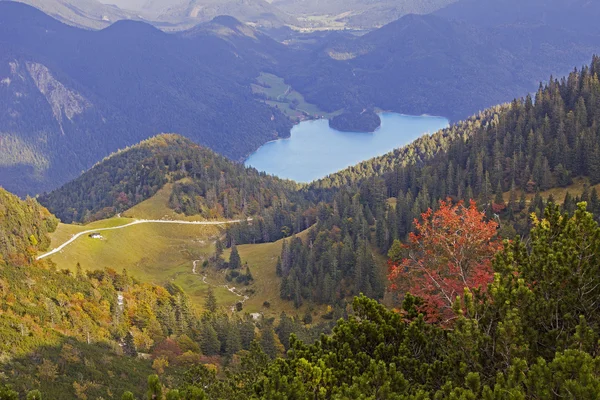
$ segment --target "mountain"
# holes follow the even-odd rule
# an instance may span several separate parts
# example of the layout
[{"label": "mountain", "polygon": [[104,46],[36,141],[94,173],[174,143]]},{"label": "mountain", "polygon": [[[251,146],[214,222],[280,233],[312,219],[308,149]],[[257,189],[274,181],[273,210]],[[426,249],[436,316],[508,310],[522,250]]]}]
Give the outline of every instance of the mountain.
[{"label": "mountain", "polygon": [[283,12],[265,0],[189,0],[178,5],[172,6],[161,14],[157,19],[167,21],[192,20],[200,22],[208,21],[220,15],[226,15],[234,17],[242,21],[269,28],[278,27],[285,25],[298,25],[298,21],[292,16]]},{"label": "mountain", "polygon": [[[533,92],[537,87],[537,82],[553,74],[557,75],[565,73],[573,63],[583,63],[593,54],[600,51],[600,37],[593,27],[583,28],[569,22],[538,24],[536,18],[528,19],[528,23],[492,26],[472,23],[476,19],[492,13],[493,6],[484,7],[488,2],[479,2],[481,10],[465,21],[438,15],[409,15],[360,37],[351,38],[339,36],[331,40],[325,40],[307,50],[301,51],[288,63],[282,65],[280,73],[290,85],[303,94],[308,101],[327,111],[356,106],[364,108],[375,107],[414,115],[427,114],[443,115],[455,121],[465,118],[477,110],[511,100],[515,93]],[[583,13],[600,9],[596,3],[578,4],[577,12]]]},{"label": "mountain", "polygon": [[64,25],[29,6],[11,2],[0,2],[0,111],[0,173],[4,187],[21,194],[50,190],[73,178],[110,153],[159,133],[176,131],[235,160],[241,159],[269,140],[288,136],[291,123],[277,110],[255,100],[250,86],[261,69],[250,59],[246,59],[231,40],[218,35],[166,34],[143,22],[121,21],[102,31],[87,31]]},{"label": "mountain", "polygon": [[47,206],[64,222],[88,222],[116,215],[153,196],[168,182],[175,183],[169,202],[170,207],[182,215],[200,215],[206,218],[222,218],[229,219],[240,216],[251,216],[263,211],[258,205],[267,208],[273,205],[273,198],[289,198],[296,189],[295,183],[260,174],[255,170],[232,162],[208,149],[200,147],[184,137],[176,135],[160,135],[110,156],[76,179],[49,194],[40,197],[41,203]]},{"label": "mountain", "polygon": [[[261,284],[293,307],[281,313],[276,327],[271,318],[230,318],[216,311],[216,299],[208,293],[203,316],[197,315],[182,290],[171,282],[165,287],[138,283],[127,274],[106,270],[73,273],[46,266],[45,261],[19,267],[10,263],[0,268],[2,312],[0,349],[10,356],[2,371],[21,371],[6,377],[23,394],[33,387],[71,399],[86,393],[102,396],[128,390],[144,393],[142,373],[150,374],[150,361],[136,353],[150,354],[155,375],[148,377],[148,396],[160,397],[165,383],[171,398],[248,398],[270,399],[282,394],[314,399],[314,382],[308,384],[302,371],[327,369],[331,379],[319,382],[319,393],[342,398],[380,395],[383,384],[387,395],[445,397],[449,392],[469,398],[493,398],[494,391],[523,398],[551,396],[549,390],[567,399],[573,389],[592,399],[600,393],[596,332],[600,329],[599,290],[600,206],[600,137],[597,129],[600,123],[600,58],[593,57],[591,64],[538,87],[538,92],[486,110],[431,136],[427,135],[408,146],[300,188],[234,164],[175,135],[161,135],[110,157],[55,195],[75,205],[85,204],[87,197],[123,200],[153,184],[148,179],[170,178],[210,189],[230,200],[241,194],[237,189],[261,191],[279,183],[288,189],[256,200],[274,199],[270,207],[291,212],[283,227],[277,217],[271,223],[287,238],[276,243],[256,244],[274,239],[264,236],[267,214],[259,214],[253,223],[230,226],[225,235],[229,262],[223,259],[224,250],[216,243],[214,256],[206,257],[202,272],[232,280],[240,276],[241,255],[256,261],[242,274],[247,283],[250,269],[274,268],[275,275]],[[400,292],[395,284],[385,288],[385,270],[400,271],[398,281],[417,274],[435,295]],[[322,318],[339,321],[330,335],[321,335],[313,346],[297,334],[315,339],[316,306],[328,307]],[[479,229],[489,231],[483,245],[494,244],[495,249],[482,261],[479,248],[467,247]],[[445,271],[443,285],[456,280],[463,296],[448,296],[431,271]],[[186,193],[181,199],[203,205],[213,196],[203,191]],[[462,272],[454,272],[458,263],[469,266],[479,282],[466,282]],[[467,209],[438,203],[442,200],[476,202]],[[186,265],[191,283],[206,283],[207,276],[200,277]],[[286,196],[293,192],[305,198],[303,202],[290,205]],[[469,216],[477,222],[467,231],[460,223]],[[298,222],[311,227],[300,235],[294,235]],[[287,315],[303,306],[307,311],[302,318]],[[415,236],[415,218],[420,219],[423,227]],[[348,316],[348,298],[353,296],[353,312]],[[462,362],[471,366],[464,370],[451,367]],[[442,310],[450,314],[447,320],[438,319]],[[340,351],[352,364],[339,362]],[[105,243],[94,242],[94,254]],[[519,342],[523,347],[497,346]],[[516,239],[500,243],[498,237]],[[239,366],[230,362],[240,356]],[[34,373],[40,383],[30,382]],[[513,378],[518,365],[522,372]]]},{"label": "mountain", "polygon": [[58,221],[50,212],[39,204],[36,200],[29,198],[22,200],[0,187],[0,265],[6,262],[19,263],[28,262],[36,252],[47,249],[50,243],[49,233],[56,229]]},{"label": "mountain", "polygon": [[600,69],[600,58],[594,57],[590,65],[573,71],[565,78],[552,80],[545,85],[541,85],[536,93],[487,110],[432,135],[426,135],[407,146],[332,175],[303,189],[308,194],[318,200],[328,199],[340,188],[365,185],[368,181],[379,181],[388,196],[397,198],[397,211],[403,215],[396,218],[398,237],[403,237],[411,228],[412,221],[421,212],[445,198],[460,200],[477,199],[491,213],[494,204],[505,224],[517,221],[514,225],[519,233],[524,233],[527,226],[527,212],[543,212],[541,194],[553,188],[561,188],[562,197],[553,200],[564,201],[566,211],[574,212],[577,201],[570,195],[564,197],[576,178],[586,178],[587,188],[580,187],[579,192],[588,203],[590,210],[598,214],[600,205],[595,186],[600,183],[600,139],[597,128],[600,109],[596,99],[600,94],[600,86],[597,81]]},{"label": "mountain", "polygon": [[600,30],[593,22],[600,16],[600,9],[595,2],[584,0],[530,0],[526,1],[508,0],[501,0],[492,2],[473,0],[460,0],[435,12],[436,15],[446,18],[460,20],[481,26],[489,27],[512,26],[550,26],[584,34],[599,34]]},{"label": "mountain", "polygon": [[107,4],[103,4],[96,0],[0,0],[1,1],[13,1],[27,4],[36,8],[64,23],[82,28],[95,29],[99,29],[104,28],[117,21],[122,20],[138,20],[142,18],[136,13],[131,11]]}]

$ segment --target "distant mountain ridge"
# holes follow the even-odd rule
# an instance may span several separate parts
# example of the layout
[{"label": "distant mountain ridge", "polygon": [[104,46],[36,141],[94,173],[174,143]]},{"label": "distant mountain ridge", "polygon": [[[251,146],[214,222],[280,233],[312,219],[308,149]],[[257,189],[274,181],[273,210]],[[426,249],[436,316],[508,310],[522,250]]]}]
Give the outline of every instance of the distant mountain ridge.
[{"label": "distant mountain ridge", "polygon": [[[574,65],[585,63],[593,53],[600,53],[600,34],[597,27],[578,24],[576,18],[557,18],[561,13],[578,15],[583,19],[600,14],[600,4],[574,0],[565,5],[551,0],[534,0],[539,8],[511,19],[509,13],[485,23],[487,15],[498,7],[484,2],[471,7],[470,0],[463,0],[431,15],[408,15],[362,37],[343,32],[312,34],[302,43],[283,44],[232,17],[225,15],[172,35],[141,21],[120,21],[101,31],[89,31],[67,26],[30,7],[14,2],[0,2],[0,172],[3,186],[21,195],[50,191],[79,175],[108,154],[162,132],[176,132],[237,162],[268,141],[288,136],[292,123],[278,108],[269,106],[251,87],[263,73],[271,74],[325,112],[358,109],[379,109],[416,115],[437,114],[458,121],[486,107],[512,100],[516,94],[534,92],[540,80],[565,73]],[[502,4],[510,5],[512,0],[502,0]]]},{"label": "distant mountain ridge", "polygon": [[[409,15],[360,37],[337,36],[331,41],[323,40],[321,46],[310,47],[281,68],[281,73],[291,85],[302,93],[308,101],[327,111],[332,111],[357,105],[362,108],[373,107],[416,115],[425,113],[445,116],[455,121],[465,118],[478,110],[511,100],[515,94],[535,91],[539,81],[553,74],[560,75],[568,72],[573,64],[581,64],[600,51],[600,34],[595,26],[583,26],[570,19],[554,23],[541,23],[536,14],[510,23],[481,23],[496,6],[488,2],[477,2],[478,6],[466,20],[458,17],[458,10],[468,9],[469,2],[465,0],[430,15]],[[557,13],[594,14],[600,11],[600,4],[577,2],[575,10],[563,4]],[[555,5],[539,0],[540,8],[536,10],[542,14]],[[321,71],[317,75],[310,71]]]},{"label": "distant mountain ridge", "polygon": [[284,26],[285,25],[298,25],[299,23],[295,17],[282,11],[266,0],[189,0],[179,3],[168,8],[159,15],[157,19],[161,21],[178,21],[193,20],[197,23],[211,20],[216,17],[222,15],[227,15],[248,23],[252,23],[267,28]]},{"label": "distant mountain ridge", "polygon": [[162,132],[177,131],[238,161],[268,140],[288,136],[291,122],[277,110],[255,100],[250,87],[261,66],[243,56],[244,49],[238,50],[230,38],[205,30],[201,36],[167,34],[145,23],[130,21],[121,21],[102,31],[87,31],[64,25],[28,6],[11,2],[0,2],[0,138],[0,173],[3,185],[13,192],[32,194],[51,189],[75,177],[112,152]]},{"label": "distant mountain ridge", "polygon": [[138,13],[107,4],[104,4],[96,0],[0,0],[9,2],[12,1],[27,4],[36,8],[64,23],[83,28],[102,29],[119,20],[126,20],[131,19],[138,20],[142,18]]}]

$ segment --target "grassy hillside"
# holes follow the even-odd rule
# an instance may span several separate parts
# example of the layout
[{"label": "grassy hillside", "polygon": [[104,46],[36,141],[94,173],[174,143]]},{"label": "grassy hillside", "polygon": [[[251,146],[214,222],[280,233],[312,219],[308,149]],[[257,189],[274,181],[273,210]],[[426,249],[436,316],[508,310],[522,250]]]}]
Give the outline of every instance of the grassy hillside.
[{"label": "grassy hillside", "polygon": [[[148,199],[121,213],[122,216],[127,218],[144,219],[165,219],[176,220],[197,221],[206,220],[198,215],[187,216],[187,215],[175,212],[169,205],[169,201],[173,191],[174,183],[166,183],[162,188],[157,191],[155,195]],[[183,183],[190,182],[186,178],[177,183]]]},{"label": "grassy hillside", "polygon": [[[244,310],[251,313],[260,312],[267,316],[277,317],[283,311],[290,315],[303,315],[307,310],[307,304],[297,310],[291,302],[280,299],[280,288],[281,278],[276,275],[276,265],[278,257],[281,255],[283,239],[271,243],[251,244],[241,245],[237,246],[242,262],[247,263],[254,278],[254,283],[249,287],[255,292],[244,305]],[[312,311],[315,316],[324,313],[325,307],[315,306]],[[308,234],[308,230],[296,235],[304,241]],[[230,257],[231,249],[223,253],[226,259]],[[268,302],[271,306],[265,307],[264,302]]]},{"label": "grassy hillside", "polygon": [[[580,197],[584,192],[586,188],[591,192],[593,190],[600,191],[600,184],[590,185],[590,181],[589,178],[584,177],[581,177],[573,179],[573,183],[564,187],[557,187],[539,192],[541,197],[546,200],[550,197],[554,198],[555,202],[558,204],[562,204],[567,193],[574,197]],[[536,197],[536,193],[525,193],[525,197],[528,203]],[[508,202],[510,198],[510,192],[506,192],[502,195],[506,202]],[[522,195],[523,191],[521,190],[516,190],[515,192],[518,198]]]},{"label": "grassy hillside", "polygon": [[304,96],[289,85],[285,83],[284,79],[278,76],[268,73],[263,72],[257,79],[257,83],[252,85],[253,92],[264,98],[264,101],[271,106],[281,111],[293,120],[297,121],[302,120],[308,117],[313,118],[327,118],[337,114],[336,112],[332,113],[325,112],[315,105],[307,102],[304,98]]},{"label": "grassy hillside", "polygon": [[[75,271],[78,262],[84,270],[92,271],[97,269],[112,268],[119,271],[125,268],[131,276],[141,281],[161,285],[172,283],[179,285],[190,297],[193,303],[198,309],[202,308],[210,284],[222,286],[225,282],[223,277],[209,271],[207,278],[208,285],[203,282],[202,275],[192,273],[193,261],[201,260],[198,264],[198,273],[202,263],[214,250],[214,241],[222,232],[222,228],[211,226],[183,225],[169,225],[148,223],[124,228],[119,230],[103,231],[101,239],[94,239],[86,235],[80,238],[65,248],[61,252],[50,257],[60,268],[65,268]],[[85,226],[61,224],[51,238],[53,248],[63,243],[76,233],[86,230],[123,225],[132,221],[124,218],[115,218],[96,222]],[[234,305],[239,298],[221,286],[214,289],[220,306],[227,307]]]}]

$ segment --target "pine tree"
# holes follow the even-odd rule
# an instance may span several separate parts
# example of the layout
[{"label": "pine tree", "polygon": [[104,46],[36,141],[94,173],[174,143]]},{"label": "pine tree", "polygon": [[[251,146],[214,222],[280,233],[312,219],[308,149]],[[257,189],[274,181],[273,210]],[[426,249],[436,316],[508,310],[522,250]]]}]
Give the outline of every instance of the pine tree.
[{"label": "pine tree", "polygon": [[242,264],[241,259],[239,253],[235,244],[233,244],[231,248],[231,253],[229,261],[229,268],[233,270],[236,270],[241,268]]},{"label": "pine tree", "polygon": [[292,319],[283,311],[280,316],[280,321],[276,329],[276,332],[278,336],[280,341],[283,345],[286,351],[290,348],[290,336],[294,331],[294,323]]},{"label": "pine tree", "polygon": [[241,341],[240,332],[238,324],[234,323],[230,325],[230,327],[228,331],[225,345],[225,349],[226,355],[230,357],[232,356],[242,349],[242,345]]},{"label": "pine tree", "polygon": [[182,399],[179,391],[177,390],[169,390],[166,395],[165,400],[180,400]]},{"label": "pine tree", "polygon": [[210,322],[206,322],[202,324],[201,333],[201,347],[202,353],[209,356],[214,355],[219,355],[221,348],[221,344],[218,338],[217,333]]},{"label": "pine tree", "polygon": [[275,334],[272,327],[268,324],[261,329],[260,341],[260,345],[263,351],[268,355],[270,359],[274,359],[278,355],[277,346],[275,338]]},{"label": "pine tree", "polygon": [[386,244],[385,235],[385,224],[383,218],[383,213],[382,213],[376,222],[376,231],[375,235],[376,239],[376,246],[384,252],[387,250],[385,244]]},{"label": "pine tree", "polygon": [[125,391],[127,392],[124,392],[121,398],[121,400],[135,400],[134,394],[131,392],[129,391]]},{"label": "pine tree", "polygon": [[208,289],[207,296],[205,302],[205,308],[208,313],[212,314],[216,314],[218,308],[217,301],[216,297],[212,288],[213,287],[209,287]]},{"label": "pine tree", "polygon": [[26,400],[42,400],[43,398],[41,392],[38,390],[33,390],[29,392],[28,391],[26,398]]},{"label": "pine tree", "polygon": [[251,321],[245,321],[241,323],[240,330],[240,339],[243,350],[249,350],[252,343],[255,337],[255,324]]}]

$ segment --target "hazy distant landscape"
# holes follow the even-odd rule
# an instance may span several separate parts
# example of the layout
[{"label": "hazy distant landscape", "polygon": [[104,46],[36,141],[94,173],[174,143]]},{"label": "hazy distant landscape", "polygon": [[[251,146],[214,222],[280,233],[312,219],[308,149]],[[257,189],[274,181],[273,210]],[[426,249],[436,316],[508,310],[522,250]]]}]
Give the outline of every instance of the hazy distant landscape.
[{"label": "hazy distant landscape", "polygon": [[[458,121],[493,104],[509,101],[516,95],[535,91],[539,82],[554,74],[558,76],[587,61],[600,47],[594,24],[583,27],[570,19],[553,18],[564,5],[535,0],[537,8],[552,10],[547,23],[539,20],[537,13],[524,13],[522,19],[481,20],[488,10],[464,1],[428,16],[409,15],[361,36],[341,32],[304,34],[294,33],[284,44],[270,37],[265,27],[247,25],[231,17],[219,17],[179,33],[163,33],[146,22],[120,21],[98,32],[69,27],[20,3],[2,1],[0,46],[5,49],[0,67],[3,87],[0,97],[4,136],[0,165],[5,187],[20,194],[34,194],[57,188],[112,152],[161,132],[181,133],[239,162],[270,140],[289,137],[291,128],[298,120],[335,116],[345,112],[355,113],[347,130],[360,130],[362,109],[377,109],[413,115],[432,114]],[[587,4],[571,12],[586,18],[598,11],[596,5]],[[91,10],[109,7],[98,2]],[[507,10],[513,7],[511,0],[504,0]],[[56,9],[66,22],[70,17]]]}]

